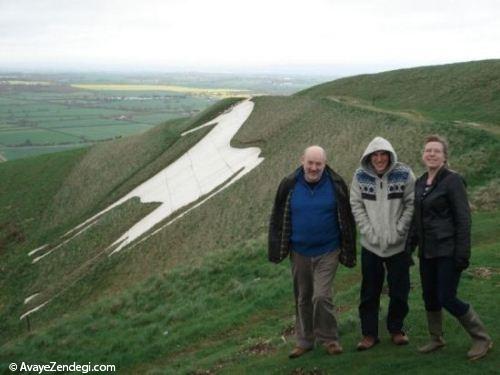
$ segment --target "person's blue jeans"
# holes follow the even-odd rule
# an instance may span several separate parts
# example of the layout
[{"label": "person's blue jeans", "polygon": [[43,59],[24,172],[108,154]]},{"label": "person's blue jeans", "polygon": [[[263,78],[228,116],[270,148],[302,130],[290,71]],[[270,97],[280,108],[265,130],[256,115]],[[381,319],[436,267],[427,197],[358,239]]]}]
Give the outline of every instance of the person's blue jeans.
[{"label": "person's blue jeans", "polygon": [[422,291],[426,311],[439,311],[443,308],[456,317],[460,317],[466,314],[470,306],[457,298],[457,290],[461,274],[461,271],[456,269],[454,259],[450,257],[439,257],[427,259],[422,257],[420,260],[420,271]]},{"label": "person's blue jeans", "polygon": [[361,327],[363,336],[371,336],[378,339],[378,326],[380,303],[380,298],[385,276],[385,271],[387,268],[387,281],[390,299],[387,318],[387,328],[390,333],[398,333],[403,332],[403,326],[404,320],[409,311],[408,302],[408,296],[410,288],[409,269],[408,257],[406,253],[402,252],[386,258],[381,257],[362,247],[361,259],[362,271],[362,281],[360,297],[359,313],[361,321]]}]

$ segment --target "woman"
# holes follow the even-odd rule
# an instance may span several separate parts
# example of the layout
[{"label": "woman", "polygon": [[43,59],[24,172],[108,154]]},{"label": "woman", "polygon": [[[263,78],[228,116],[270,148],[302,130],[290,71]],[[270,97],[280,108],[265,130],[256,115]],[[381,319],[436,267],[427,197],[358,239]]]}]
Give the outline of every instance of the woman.
[{"label": "woman", "polygon": [[468,267],[470,255],[470,233],[471,225],[470,212],[464,180],[461,176],[447,167],[448,151],[447,142],[440,136],[434,135],[426,138],[422,159],[427,171],[415,183],[415,209],[409,243],[412,251],[418,244],[419,250],[421,283],[431,341],[418,350],[423,353],[428,353],[439,349],[445,345],[442,335],[442,307],[456,318],[472,338],[472,346],[468,353],[469,359],[476,360],[486,355],[493,343],[478,315],[470,305],[457,298],[457,289],[462,271]]}]

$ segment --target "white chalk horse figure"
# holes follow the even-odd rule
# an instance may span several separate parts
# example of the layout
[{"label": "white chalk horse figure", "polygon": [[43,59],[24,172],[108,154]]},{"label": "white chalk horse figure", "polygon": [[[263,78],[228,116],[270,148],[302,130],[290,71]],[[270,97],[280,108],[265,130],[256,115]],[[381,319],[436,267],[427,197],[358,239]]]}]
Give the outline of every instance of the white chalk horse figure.
[{"label": "white chalk horse figure", "polygon": [[[141,241],[145,240],[184,215],[197,207],[242,177],[260,164],[264,159],[259,156],[261,149],[254,147],[239,149],[230,147],[230,141],[250,115],[255,105],[251,100],[247,99],[210,121],[197,128],[198,129],[212,124],[216,124],[208,134],[181,157],[151,178],[111,205],[71,230],[63,236],[64,240],[41,255],[34,258],[33,262],[37,262],[67,243],[74,240],[82,233],[95,223],[106,213],[117,206],[134,197],[139,197],[142,203],[158,202],[160,205],[130,228],[111,244],[107,248],[111,255],[121,250],[134,241],[142,237]],[[170,216],[181,208],[200,199],[204,198],[181,214],[174,217],[157,230],[144,236],[150,229]],[[35,256],[37,252],[44,250],[48,245],[44,245],[30,252],[29,256]],[[40,306],[30,311],[36,311]],[[28,316],[27,312],[22,317]]]}]

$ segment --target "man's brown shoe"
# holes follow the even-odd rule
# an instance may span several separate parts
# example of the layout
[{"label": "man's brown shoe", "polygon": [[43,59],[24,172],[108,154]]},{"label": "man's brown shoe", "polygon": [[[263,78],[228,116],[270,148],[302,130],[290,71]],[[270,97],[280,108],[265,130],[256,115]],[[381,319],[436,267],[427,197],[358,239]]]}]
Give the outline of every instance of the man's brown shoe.
[{"label": "man's brown shoe", "polygon": [[402,332],[397,332],[399,333],[393,333],[391,334],[391,338],[392,342],[396,345],[406,345],[409,343],[409,339],[407,335],[406,334]]},{"label": "man's brown shoe", "polygon": [[342,347],[338,342],[334,341],[324,345],[326,350],[328,354],[333,355],[337,355],[342,353],[343,352],[343,348]]},{"label": "man's brown shoe", "polygon": [[290,359],[297,358],[312,350],[312,348],[306,348],[296,347],[289,353],[289,357]]},{"label": "man's brown shoe", "polygon": [[370,349],[374,346],[379,343],[380,340],[377,338],[370,336],[363,336],[362,340],[357,344],[357,349],[358,351],[362,351]]}]

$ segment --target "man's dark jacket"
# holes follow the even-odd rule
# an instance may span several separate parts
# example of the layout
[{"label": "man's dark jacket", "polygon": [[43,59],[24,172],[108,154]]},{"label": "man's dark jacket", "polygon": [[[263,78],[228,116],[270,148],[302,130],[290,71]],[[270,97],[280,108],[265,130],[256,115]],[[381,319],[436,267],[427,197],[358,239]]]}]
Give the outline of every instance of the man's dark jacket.
[{"label": "man's dark jacket", "polygon": [[419,246],[419,257],[429,258],[442,257],[453,257],[458,267],[462,269],[467,267],[470,256],[470,245],[471,215],[464,181],[462,177],[455,172],[443,167],[436,176],[426,195],[425,187],[428,174],[426,173],[417,179],[415,187],[415,207],[414,216],[410,230],[411,247]]},{"label": "man's dark jacket", "polygon": [[[302,167],[299,167],[297,170],[282,180],[278,188],[274,203],[270,220],[268,242],[268,257],[271,262],[278,263],[288,256],[290,250],[291,226],[291,212],[290,203],[293,190]],[[355,266],[356,262],[356,237],[355,224],[349,201],[349,195],[347,187],[343,179],[327,165],[324,171],[330,179],[334,188],[337,200],[337,211],[339,226],[341,234],[341,242],[339,260],[342,264],[350,268]]]}]

